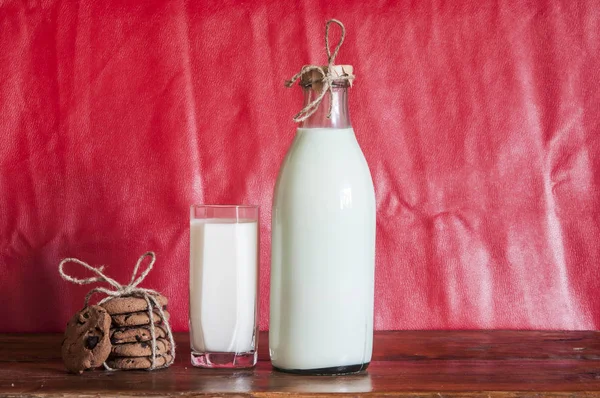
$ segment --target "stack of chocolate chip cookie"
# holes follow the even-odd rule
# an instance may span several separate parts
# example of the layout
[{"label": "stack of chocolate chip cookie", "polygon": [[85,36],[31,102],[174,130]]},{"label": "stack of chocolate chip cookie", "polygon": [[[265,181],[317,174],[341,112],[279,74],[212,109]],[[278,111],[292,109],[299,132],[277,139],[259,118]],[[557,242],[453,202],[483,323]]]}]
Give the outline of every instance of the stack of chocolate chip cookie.
[{"label": "stack of chocolate chip cookie", "polygon": [[[112,319],[110,330],[111,353],[105,363],[113,369],[149,369],[152,365],[152,335],[147,302],[144,298],[136,297],[117,297],[100,305],[109,313]],[[168,300],[163,295],[155,296],[158,303],[162,308],[166,319],[162,319],[158,310],[154,309],[152,315],[156,340],[156,358],[155,367],[159,367],[171,362],[173,349],[167,337],[167,331],[163,323],[169,319],[169,314],[166,310]]]}]

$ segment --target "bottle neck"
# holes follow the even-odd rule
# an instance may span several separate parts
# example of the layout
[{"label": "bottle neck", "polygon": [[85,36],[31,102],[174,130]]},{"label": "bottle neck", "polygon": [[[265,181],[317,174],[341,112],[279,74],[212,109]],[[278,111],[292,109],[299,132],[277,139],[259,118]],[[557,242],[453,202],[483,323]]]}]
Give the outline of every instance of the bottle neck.
[{"label": "bottle neck", "polygon": [[[348,109],[348,85],[345,81],[340,84],[334,83],[331,92],[328,91],[314,113],[308,118],[302,122],[300,128],[351,128],[351,124]],[[303,88],[304,96],[304,107],[313,101],[321,93],[309,86]],[[330,102],[331,100],[331,114],[329,118],[328,117]]]}]

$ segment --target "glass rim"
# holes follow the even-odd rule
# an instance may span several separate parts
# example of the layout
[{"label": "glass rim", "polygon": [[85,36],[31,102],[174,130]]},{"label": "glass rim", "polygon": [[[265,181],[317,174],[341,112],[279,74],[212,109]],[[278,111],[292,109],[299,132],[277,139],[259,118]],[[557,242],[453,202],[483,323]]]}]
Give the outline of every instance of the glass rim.
[{"label": "glass rim", "polygon": [[202,204],[192,204],[191,206],[190,204],[190,209],[199,208],[232,208],[253,209],[259,209],[259,205],[249,205],[245,204],[233,205],[224,205]]}]

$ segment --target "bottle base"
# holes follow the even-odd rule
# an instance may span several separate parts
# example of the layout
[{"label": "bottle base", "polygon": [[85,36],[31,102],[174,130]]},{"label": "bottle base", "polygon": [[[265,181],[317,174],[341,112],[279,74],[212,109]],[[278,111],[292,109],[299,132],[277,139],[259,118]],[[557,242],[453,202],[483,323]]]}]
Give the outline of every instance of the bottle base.
[{"label": "bottle base", "polygon": [[257,361],[257,351],[242,353],[207,352],[203,353],[199,353],[191,352],[191,362],[193,366],[197,367],[215,369],[219,368],[224,369],[232,369],[251,368],[255,366]]},{"label": "bottle base", "polygon": [[366,370],[370,363],[369,361],[368,363],[352,365],[344,366],[323,368],[309,369],[286,369],[280,368],[274,365],[273,364],[273,368],[277,371],[288,373],[304,375],[341,375],[354,374],[359,373]]}]

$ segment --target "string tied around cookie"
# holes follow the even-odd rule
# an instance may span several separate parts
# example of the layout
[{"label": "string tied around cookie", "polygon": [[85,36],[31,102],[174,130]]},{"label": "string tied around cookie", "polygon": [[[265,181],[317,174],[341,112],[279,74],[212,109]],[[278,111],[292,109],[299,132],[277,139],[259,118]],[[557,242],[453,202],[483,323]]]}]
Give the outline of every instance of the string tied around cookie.
[{"label": "string tied around cookie", "polygon": [[[352,74],[346,73],[340,76],[334,74],[334,62],[344,41],[346,32],[343,23],[335,19],[331,19],[326,22],[325,29],[325,37],[326,51],[328,59],[328,65],[325,67],[317,65],[306,65],[290,79],[285,82],[285,86],[289,88],[305,74],[316,70],[321,76],[320,82],[322,83],[321,91],[317,97],[296,114],[293,118],[293,122],[301,122],[307,119],[314,114],[323,100],[328,91],[330,94],[330,98],[327,118],[331,118],[332,111],[333,83],[335,81],[345,80],[350,81],[356,77]],[[338,25],[341,30],[341,34],[340,39],[332,54],[329,43],[329,30],[332,23]]]},{"label": "string tied around cookie", "polygon": [[[150,324],[152,357],[151,366],[148,370],[158,369],[168,367],[174,362],[175,356],[175,345],[173,336],[170,325],[160,304],[156,298],[160,293],[152,289],[141,288],[139,285],[146,277],[152,269],[156,260],[156,256],[154,252],[149,251],[140,256],[134,268],[129,284],[123,285],[118,282],[104,273],[104,266],[94,267],[76,258],[66,258],[61,261],[59,265],[59,272],[62,278],[67,281],[79,285],[84,285],[96,283],[107,283],[113,289],[101,286],[97,287],[90,290],[85,297],[84,306],[88,306],[89,301],[93,295],[99,293],[104,294],[107,296],[99,301],[98,306],[114,298],[121,297],[137,297],[144,298],[147,304],[148,314]],[[154,319],[153,314],[154,309],[158,310],[164,326],[168,340],[171,345],[171,360],[160,366],[156,366],[156,336]],[[66,263],[75,263],[97,275],[89,278],[77,278],[70,275],[63,270]],[[137,274],[139,269],[146,257],[152,258],[145,270],[138,277]],[[107,370],[115,370],[108,366],[105,361],[104,366]]]}]

